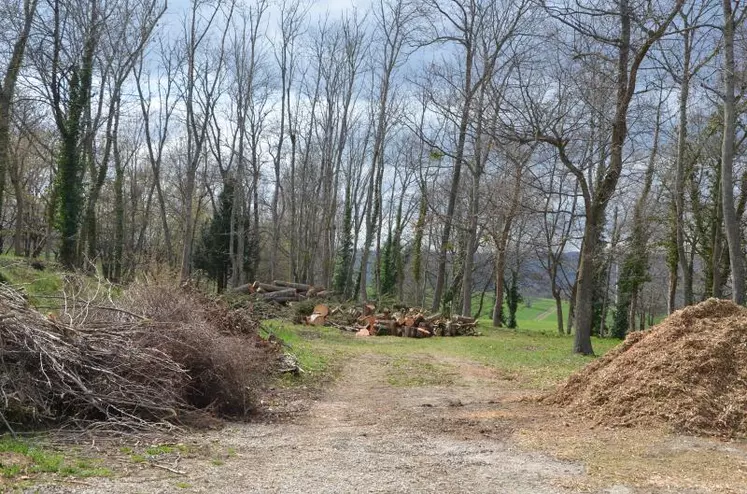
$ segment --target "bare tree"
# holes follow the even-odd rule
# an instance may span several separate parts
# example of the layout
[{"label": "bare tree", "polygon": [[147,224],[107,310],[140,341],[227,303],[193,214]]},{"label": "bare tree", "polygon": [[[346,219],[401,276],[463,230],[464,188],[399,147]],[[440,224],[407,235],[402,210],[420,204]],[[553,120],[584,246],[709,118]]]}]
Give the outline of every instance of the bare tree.
[{"label": "bare tree", "polygon": [[[0,222],[2,217],[5,184],[6,176],[10,160],[10,135],[12,104],[13,104],[16,85],[23,62],[27,43],[37,8],[38,0],[24,0],[20,14],[20,29],[12,47],[10,59],[2,74],[2,82],[0,86]],[[2,237],[0,237],[0,248],[2,245]]]},{"label": "bare tree", "polygon": [[[221,72],[225,61],[225,44],[236,1],[218,1],[212,6],[201,0],[192,0],[188,17],[185,27],[185,49],[186,69],[183,88],[187,135],[187,147],[183,221],[185,225],[180,278],[183,283],[190,278],[193,247],[194,226],[194,197],[197,171],[202,158],[207,135],[208,126],[215,103],[215,99]],[[220,39],[215,51],[207,51],[201,50],[208,42],[207,38],[217,18],[223,12],[225,24],[220,35]]]},{"label": "bare tree", "polygon": [[359,296],[362,301],[367,301],[368,276],[368,263],[375,232],[379,227],[379,219],[381,212],[381,182],[383,175],[383,156],[390,115],[390,94],[395,71],[403,62],[407,55],[408,38],[412,35],[412,24],[416,19],[417,11],[414,5],[409,2],[379,0],[376,6],[375,17],[377,23],[378,35],[383,43],[383,51],[380,59],[376,63],[376,88],[379,103],[375,112],[371,164],[366,195],[366,233],[362,251],[359,287]]},{"label": "bare tree", "polygon": [[[585,227],[577,278],[578,283],[575,308],[576,329],[573,352],[588,355],[593,354],[591,340],[594,261],[604,223],[607,206],[615,191],[624,165],[623,149],[628,133],[627,123],[628,111],[635,92],[639,70],[653,44],[663,36],[682,7],[684,0],[676,0],[671,8],[657,14],[634,12],[627,0],[621,1],[609,10],[602,10],[603,14],[619,21],[619,31],[610,38],[594,25],[584,23],[584,18],[599,18],[599,9],[576,3],[569,5],[545,4],[545,9],[553,18],[601,44],[614,46],[617,53],[616,72],[616,95],[614,115],[611,120],[609,161],[598,182],[598,186],[592,189],[583,172],[571,159],[566,152],[567,141],[556,135],[536,135],[537,140],[551,144],[558,149],[560,159],[579,180],[585,205]],[[641,29],[640,15],[647,15],[654,28]],[[637,31],[640,37],[633,37]]]}]

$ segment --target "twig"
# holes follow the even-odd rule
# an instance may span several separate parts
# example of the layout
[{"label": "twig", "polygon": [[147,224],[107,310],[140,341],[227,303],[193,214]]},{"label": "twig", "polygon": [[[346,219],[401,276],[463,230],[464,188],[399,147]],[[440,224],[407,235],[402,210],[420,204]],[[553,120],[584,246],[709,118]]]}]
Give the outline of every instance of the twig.
[{"label": "twig", "polygon": [[[140,320],[146,320],[147,318],[122,308],[109,306],[93,305],[88,304],[81,302],[75,302],[75,305],[80,306],[102,310],[105,310],[123,313],[132,317],[136,318]],[[38,309],[55,309],[59,307],[54,306],[40,305],[35,307]],[[63,297],[57,296],[39,296],[36,298],[57,299],[63,299]],[[4,318],[14,317],[11,315],[7,315],[3,316],[0,316],[0,321]]]},{"label": "twig", "polygon": [[158,468],[177,474],[182,475],[186,475],[186,472],[184,471],[177,470],[167,466],[162,465],[155,463],[151,463],[152,466]]},{"label": "twig", "polygon": [[7,420],[1,410],[0,413],[0,418],[2,418],[3,422],[7,428],[13,438],[13,439],[17,439],[17,436],[15,432]]},{"label": "twig", "polygon": [[65,483],[88,486],[92,486],[92,484],[83,481],[71,479],[56,479],[59,481]]}]

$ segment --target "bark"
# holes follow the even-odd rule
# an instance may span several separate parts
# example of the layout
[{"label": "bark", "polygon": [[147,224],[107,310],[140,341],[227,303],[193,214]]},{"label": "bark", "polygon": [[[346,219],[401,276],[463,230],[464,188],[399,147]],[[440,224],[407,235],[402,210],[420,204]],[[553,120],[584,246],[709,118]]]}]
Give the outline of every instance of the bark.
[{"label": "bark", "polygon": [[556,307],[556,311],[557,325],[559,335],[564,335],[564,324],[561,293],[560,290],[553,286],[553,296],[555,300]]},{"label": "bark", "polygon": [[383,11],[384,7],[380,4],[382,11],[380,20],[381,26],[385,33],[384,54],[383,64],[379,84],[379,103],[375,118],[375,127],[369,187],[367,192],[366,207],[366,232],[361,259],[361,263],[359,287],[359,297],[362,302],[367,301],[367,290],[368,280],[367,275],[370,252],[376,231],[380,231],[377,227],[379,218],[381,214],[381,184],[383,173],[383,157],[390,103],[390,89],[391,79],[398,62],[406,37],[403,13],[403,3],[398,3],[391,14],[394,18],[387,18]]},{"label": "bark", "polygon": [[505,278],[506,254],[513,222],[517,214],[521,202],[522,180],[524,163],[519,162],[515,162],[516,165],[512,195],[510,202],[509,210],[506,214],[500,234],[494,236],[494,241],[496,245],[495,288],[496,297],[493,312],[493,327],[502,327],[503,302]]},{"label": "bark", "polygon": [[204,104],[207,108],[202,111],[195,107],[197,103],[196,87],[198,76],[197,69],[199,49],[205,36],[222,6],[219,1],[209,15],[205,27],[200,30],[198,23],[201,16],[199,9],[200,3],[193,0],[191,8],[189,33],[187,40],[187,58],[186,85],[184,102],[186,113],[187,137],[187,169],[185,173],[184,200],[184,237],[180,275],[182,284],[190,279],[191,272],[195,224],[194,198],[197,172],[203,151],[215,93],[219,80],[217,74],[222,70],[225,53],[225,43],[235,4],[232,0],[222,35],[215,73],[211,82],[208,73],[198,74],[202,79]]},{"label": "bark", "polygon": [[[0,87],[0,220],[1,222],[4,203],[4,196],[6,177],[11,162],[10,149],[10,131],[12,107],[17,80],[23,61],[26,47],[37,6],[37,0],[24,0],[23,5],[24,18],[21,31],[15,41]],[[20,251],[16,243],[16,252]],[[20,198],[19,205],[24,200]],[[0,246],[3,242],[0,238]]]},{"label": "bark", "polygon": [[113,149],[115,172],[114,190],[115,194],[115,223],[114,246],[113,273],[113,282],[120,282],[122,279],[122,274],[125,237],[125,215],[124,192],[124,165],[119,147],[118,141],[116,139],[113,144]]},{"label": "bark", "polygon": [[[472,82],[473,68],[473,52],[472,47],[469,43],[466,47],[465,60],[465,78],[463,92],[463,98],[460,121],[458,129],[458,137],[451,183],[441,239],[438,256],[437,277],[433,296],[432,311],[437,312],[440,306],[445,284],[448,247],[450,238],[455,209],[461,178],[461,171],[463,163],[468,125],[470,120],[472,95],[474,90]],[[502,272],[498,272],[495,276],[503,276]]]},{"label": "bark", "polygon": [[722,75],[724,83],[723,116],[724,125],[721,158],[721,187],[723,206],[723,217],[729,253],[732,284],[732,298],[735,303],[745,305],[745,276],[744,259],[741,247],[741,238],[739,226],[739,220],[736,215],[734,200],[733,177],[736,125],[735,98],[735,83],[734,36],[735,24],[731,0],[723,0],[724,27],[723,32],[724,42],[723,68]]},{"label": "bark", "polygon": [[619,5],[620,33],[619,40],[616,44],[618,51],[616,83],[616,102],[611,134],[609,164],[605,171],[597,170],[601,177],[593,191],[593,197],[584,173],[574,165],[565,153],[564,144],[555,140],[564,163],[577,177],[583,186],[586,214],[586,221],[577,280],[577,288],[575,309],[576,329],[573,347],[573,352],[588,355],[594,354],[591,342],[591,331],[593,322],[592,303],[594,285],[593,278],[599,239],[604,227],[605,210],[615,190],[623,168],[623,149],[627,134],[627,115],[630,103],[635,92],[638,70],[652,45],[661,38],[681,8],[685,0],[678,0],[666,19],[659,26],[656,30],[649,31],[647,38],[634,50],[631,46],[631,32],[632,14],[628,0],[620,0]]},{"label": "bark", "polygon": [[684,306],[693,305],[693,282],[688,263],[688,257],[685,249],[684,216],[685,192],[685,176],[687,144],[687,129],[688,123],[687,116],[690,80],[691,44],[691,33],[686,29],[683,33],[684,41],[683,70],[680,84],[679,105],[679,118],[677,138],[677,149],[675,183],[676,239],[677,254],[683,276],[683,288]]},{"label": "bark", "polygon": [[676,207],[673,200],[672,205],[672,218],[669,227],[670,230],[668,244],[667,262],[668,268],[668,285],[667,308],[667,313],[672,314],[676,309],[676,298],[678,283],[678,275],[679,255],[677,245],[677,232]]}]

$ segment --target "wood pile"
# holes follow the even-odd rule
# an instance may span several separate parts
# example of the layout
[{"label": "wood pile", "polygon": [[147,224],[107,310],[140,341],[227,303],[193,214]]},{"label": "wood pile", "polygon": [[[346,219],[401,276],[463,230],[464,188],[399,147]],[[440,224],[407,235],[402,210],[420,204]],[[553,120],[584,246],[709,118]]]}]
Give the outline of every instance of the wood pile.
[{"label": "wood pile", "polygon": [[261,299],[282,304],[289,302],[295,302],[305,300],[311,298],[327,298],[333,295],[333,292],[324,288],[307,284],[290,282],[280,280],[276,280],[271,283],[265,283],[257,281],[234,288],[231,292],[254,294]]},{"label": "wood pile", "polygon": [[[345,310],[340,307],[331,309],[323,304],[319,304],[314,309],[313,313],[304,320],[305,324],[318,326],[323,325],[329,325],[342,330],[353,332],[360,336],[383,336],[387,335],[403,337],[420,338],[435,336],[452,336],[477,335],[476,327],[477,321],[473,318],[455,315],[450,318],[444,317],[440,314],[426,314],[422,309],[414,308],[392,312],[386,308],[377,314],[375,305],[367,304],[360,308],[350,308]],[[341,315],[342,323],[333,318],[337,313]],[[345,322],[354,319],[353,324]]]}]

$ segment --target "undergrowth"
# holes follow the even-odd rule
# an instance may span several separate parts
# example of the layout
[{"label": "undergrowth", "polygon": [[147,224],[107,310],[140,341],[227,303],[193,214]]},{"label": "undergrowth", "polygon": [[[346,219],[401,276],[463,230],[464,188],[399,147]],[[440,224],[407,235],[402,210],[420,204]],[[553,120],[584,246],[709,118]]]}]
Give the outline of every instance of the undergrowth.
[{"label": "undergrowth", "polygon": [[4,435],[0,440],[0,476],[6,479],[12,479],[23,476],[28,477],[37,474],[56,474],[64,477],[71,476],[80,478],[110,476],[113,471],[101,465],[99,460],[66,456],[32,440],[15,439]]}]

